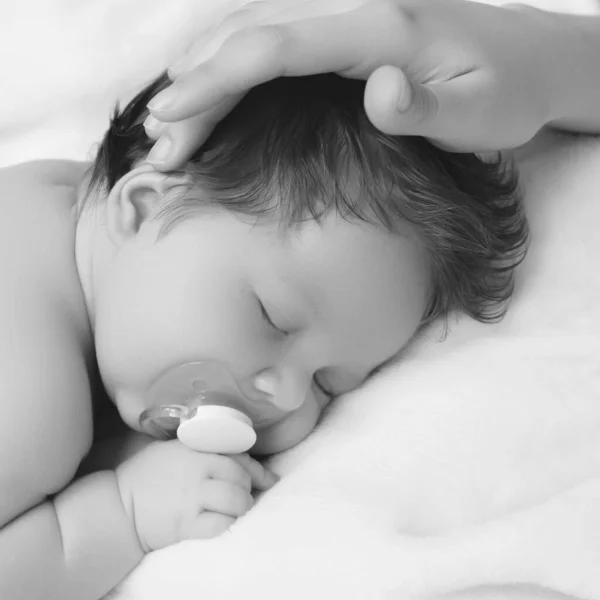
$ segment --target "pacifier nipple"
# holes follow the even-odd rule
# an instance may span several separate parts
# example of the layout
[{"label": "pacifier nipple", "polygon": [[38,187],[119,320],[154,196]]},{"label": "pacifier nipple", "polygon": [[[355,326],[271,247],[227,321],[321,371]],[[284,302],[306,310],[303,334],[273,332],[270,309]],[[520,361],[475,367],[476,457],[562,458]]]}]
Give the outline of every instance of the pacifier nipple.
[{"label": "pacifier nipple", "polygon": [[234,454],[246,452],[253,446],[257,438],[251,419],[243,412],[232,406],[244,406],[240,400],[241,394],[233,378],[224,367],[214,363],[187,363],[164,373],[151,388],[148,393],[151,407],[145,410],[140,417],[140,424],[145,431],[159,438],[168,439],[176,436],[184,445],[195,451],[225,454]]}]

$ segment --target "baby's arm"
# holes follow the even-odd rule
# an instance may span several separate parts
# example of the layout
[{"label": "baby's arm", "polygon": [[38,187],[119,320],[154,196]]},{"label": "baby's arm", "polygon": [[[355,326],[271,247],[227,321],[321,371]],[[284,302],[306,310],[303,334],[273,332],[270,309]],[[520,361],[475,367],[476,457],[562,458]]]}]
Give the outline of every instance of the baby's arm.
[{"label": "baby's arm", "polygon": [[[72,192],[33,182],[48,165],[44,163],[0,172],[0,202],[4,218],[0,220],[0,386],[0,600],[95,600],[103,596],[137,565],[144,553],[187,539],[219,535],[253,505],[252,488],[265,490],[274,485],[276,478],[250,457],[230,457],[193,452],[177,441],[150,444],[113,470],[109,468],[72,482],[92,443],[92,407],[88,371],[91,354],[87,315],[81,305],[79,281],[75,279],[71,241]],[[50,178],[59,175],[50,168]]]},{"label": "baby's arm", "polygon": [[[268,490],[277,479],[249,456],[232,457],[195,452],[176,441],[151,443],[115,469],[99,471],[70,484],[91,440],[90,399],[84,359],[58,320],[45,318],[38,322],[32,304],[53,305],[47,295],[36,293],[28,306],[29,327],[17,327],[19,336],[11,335],[11,324],[3,323],[8,336],[0,337],[0,543],[0,599],[19,600],[98,600],[139,563],[144,553],[191,538],[208,538],[222,533],[254,504],[251,489]],[[25,302],[13,306],[12,315],[16,316]],[[4,304],[0,295],[0,316]]]},{"label": "baby's arm", "polygon": [[79,464],[89,447],[92,435],[91,401],[86,367],[71,315],[63,316],[63,310],[52,311],[56,298],[35,283],[40,278],[24,263],[13,270],[2,269],[3,280],[12,294],[0,294],[3,336],[0,340],[0,498],[0,598],[15,600],[97,600],[119,582],[141,559],[143,555],[133,522],[123,506],[115,472],[107,471],[88,476],[70,485]]},{"label": "baby's arm", "polygon": [[115,471],[103,471],[85,477],[72,484],[52,500],[39,504],[0,529],[0,597],[15,600],[32,600],[42,598],[49,600],[98,600],[130,572],[143,556],[134,527],[122,503]]}]

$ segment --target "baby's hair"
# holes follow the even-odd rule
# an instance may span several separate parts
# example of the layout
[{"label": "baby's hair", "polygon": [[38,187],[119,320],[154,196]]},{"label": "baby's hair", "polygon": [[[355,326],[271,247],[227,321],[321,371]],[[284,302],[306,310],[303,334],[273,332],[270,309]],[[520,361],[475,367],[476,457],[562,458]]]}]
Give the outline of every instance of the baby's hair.
[{"label": "baby's hair", "polygon": [[[319,222],[333,210],[346,218],[369,222],[400,234],[410,225],[428,255],[431,271],[431,296],[424,322],[458,309],[485,323],[502,318],[513,289],[513,271],[526,252],[528,229],[519,194],[516,171],[499,157],[485,161],[473,154],[444,152],[423,138],[385,135],[370,124],[363,107],[364,82],[329,74],[305,77],[280,78],[253,88],[216,128],[206,142],[177,173],[190,175],[193,183],[184,193],[173,196],[159,211],[167,229],[208,202],[251,217],[274,216],[283,228],[290,228],[309,218]],[[147,157],[153,143],[146,135],[142,124],[149,113],[146,105],[152,97],[171,83],[164,74],[133,99],[123,111],[116,110],[109,129],[100,146],[90,177],[90,190],[107,194],[119,179]]]}]

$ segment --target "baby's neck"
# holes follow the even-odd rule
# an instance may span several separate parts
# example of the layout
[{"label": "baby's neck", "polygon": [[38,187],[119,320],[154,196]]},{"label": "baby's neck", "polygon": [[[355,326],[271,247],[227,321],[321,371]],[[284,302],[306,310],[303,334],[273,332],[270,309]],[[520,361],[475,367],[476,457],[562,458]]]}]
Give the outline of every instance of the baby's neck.
[{"label": "baby's neck", "polygon": [[82,290],[87,314],[90,325],[90,328],[93,332],[94,314],[93,291],[93,253],[92,249],[95,229],[95,220],[93,211],[80,212],[79,203],[74,209],[74,218],[76,219],[75,240],[75,261],[80,285]]}]

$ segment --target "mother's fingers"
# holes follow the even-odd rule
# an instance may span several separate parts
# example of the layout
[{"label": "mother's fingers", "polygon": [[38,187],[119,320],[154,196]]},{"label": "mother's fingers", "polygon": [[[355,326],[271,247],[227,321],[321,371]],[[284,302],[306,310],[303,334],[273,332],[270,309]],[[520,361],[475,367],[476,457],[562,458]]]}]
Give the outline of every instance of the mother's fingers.
[{"label": "mother's fingers", "polygon": [[488,149],[472,139],[467,130],[472,129],[478,136],[488,127],[485,101],[481,100],[486,82],[485,75],[476,69],[442,82],[427,84],[412,82],[399,69],[387,65],[376,70],[368,80],[365,92],[365,110],[372,123],[383,132],[394,135],[417,135],[425,137],[442,148],[451,148],[455,151]]},{"label": "mother's fingers", "polygon": [[190,45],[183,56],[168,68],[168,74],[171,79],[175,80],[215,55],[225,40],[234,33],[246,27],[257,24],[253,16],[254,11],[247,7],[255,3],[251,2],[247,5],[228,15],[220,22],[209,28]]},{"label": "mother's fingers", "polygon": [[[333,72],[366,78],[377,62],[385,58],[380,53],[391,55],[389,62],[396,58],[402,59],[397,26],[393,26],[394,35],[390,37],[389,43],[381,44],[382,32],[375,34],[376,28],[367,26],[357,10],[344,14],[245,29],[227,38],[215,56],[180,78],[169,88],[160,93],[149,105],[150,110],[162,121],[176,121],[196,114],[216,105],[228,96],[245,92],[250,88],[280,76],[297,76]],[[377,56],[373,57],[374,37],[378,38]]]},{"label": "mother's fingers", "polygon": [[[213,128],[251,88],[281,76],[299,76],[336,72],[344,76],[367,79],[372,71],[383,64],[403,65],[413,53],[415,36],[411,35],[413,23],[401,8],[390,2],[369,3],[364,0],[340,0],[327,8],[330,12],[323,14],[322,3],[283,0],[277,4],[268,1],[256,4],[254,9],[241,11],[223,26],[226,33],[237,27],[243,27],[226,38],[212,57],[176,79],[172,85],[158,94],[148,106],[154,117],[164,123],[168,123],[156,148],[150,155],[149,161],[162,170],[177,168],[207,139]],[[255,27],[254,22],[268,23]],[[281,21],[273,24],[268,20]]]},{"label": "mother's fingers", "polygon": [[213,107],[199,114],[175,123],[163,123],[158,136],[147,129],[148,136],[155,140],[160,138],[149,154],[147,159],[157,170],[167,171],[179,168],[209,137],[217,123],[221,121],[241,99],[241,95],[229,96]]},{"label": "mother's fingers", "polygon": [[242,94],[250,88],[276,76],[280,66],[273,56],[278,54],[280,39],[276,29],[270,27],[248,30],[231,36],[214,57],[180,78],[168,88],[160,93],[147,106],[159,120],[167,122],[176,121],[190,117],[217,106],[228,97]]},{"label": "mother's fingers", "polygon": [[169,74],[172,79],[178,78],[215,55],[227,38],[239,31],[246,29],[292,22],[339,14],[353,10],[365,4],[368,0],[341,0],[325,2],[321,0],[281,0],[275,1],[264,0],[247,3],[228,15],[219,23],[209,31],[209,34],[198,39],[188,50],[183,58],[169,68]]}]

